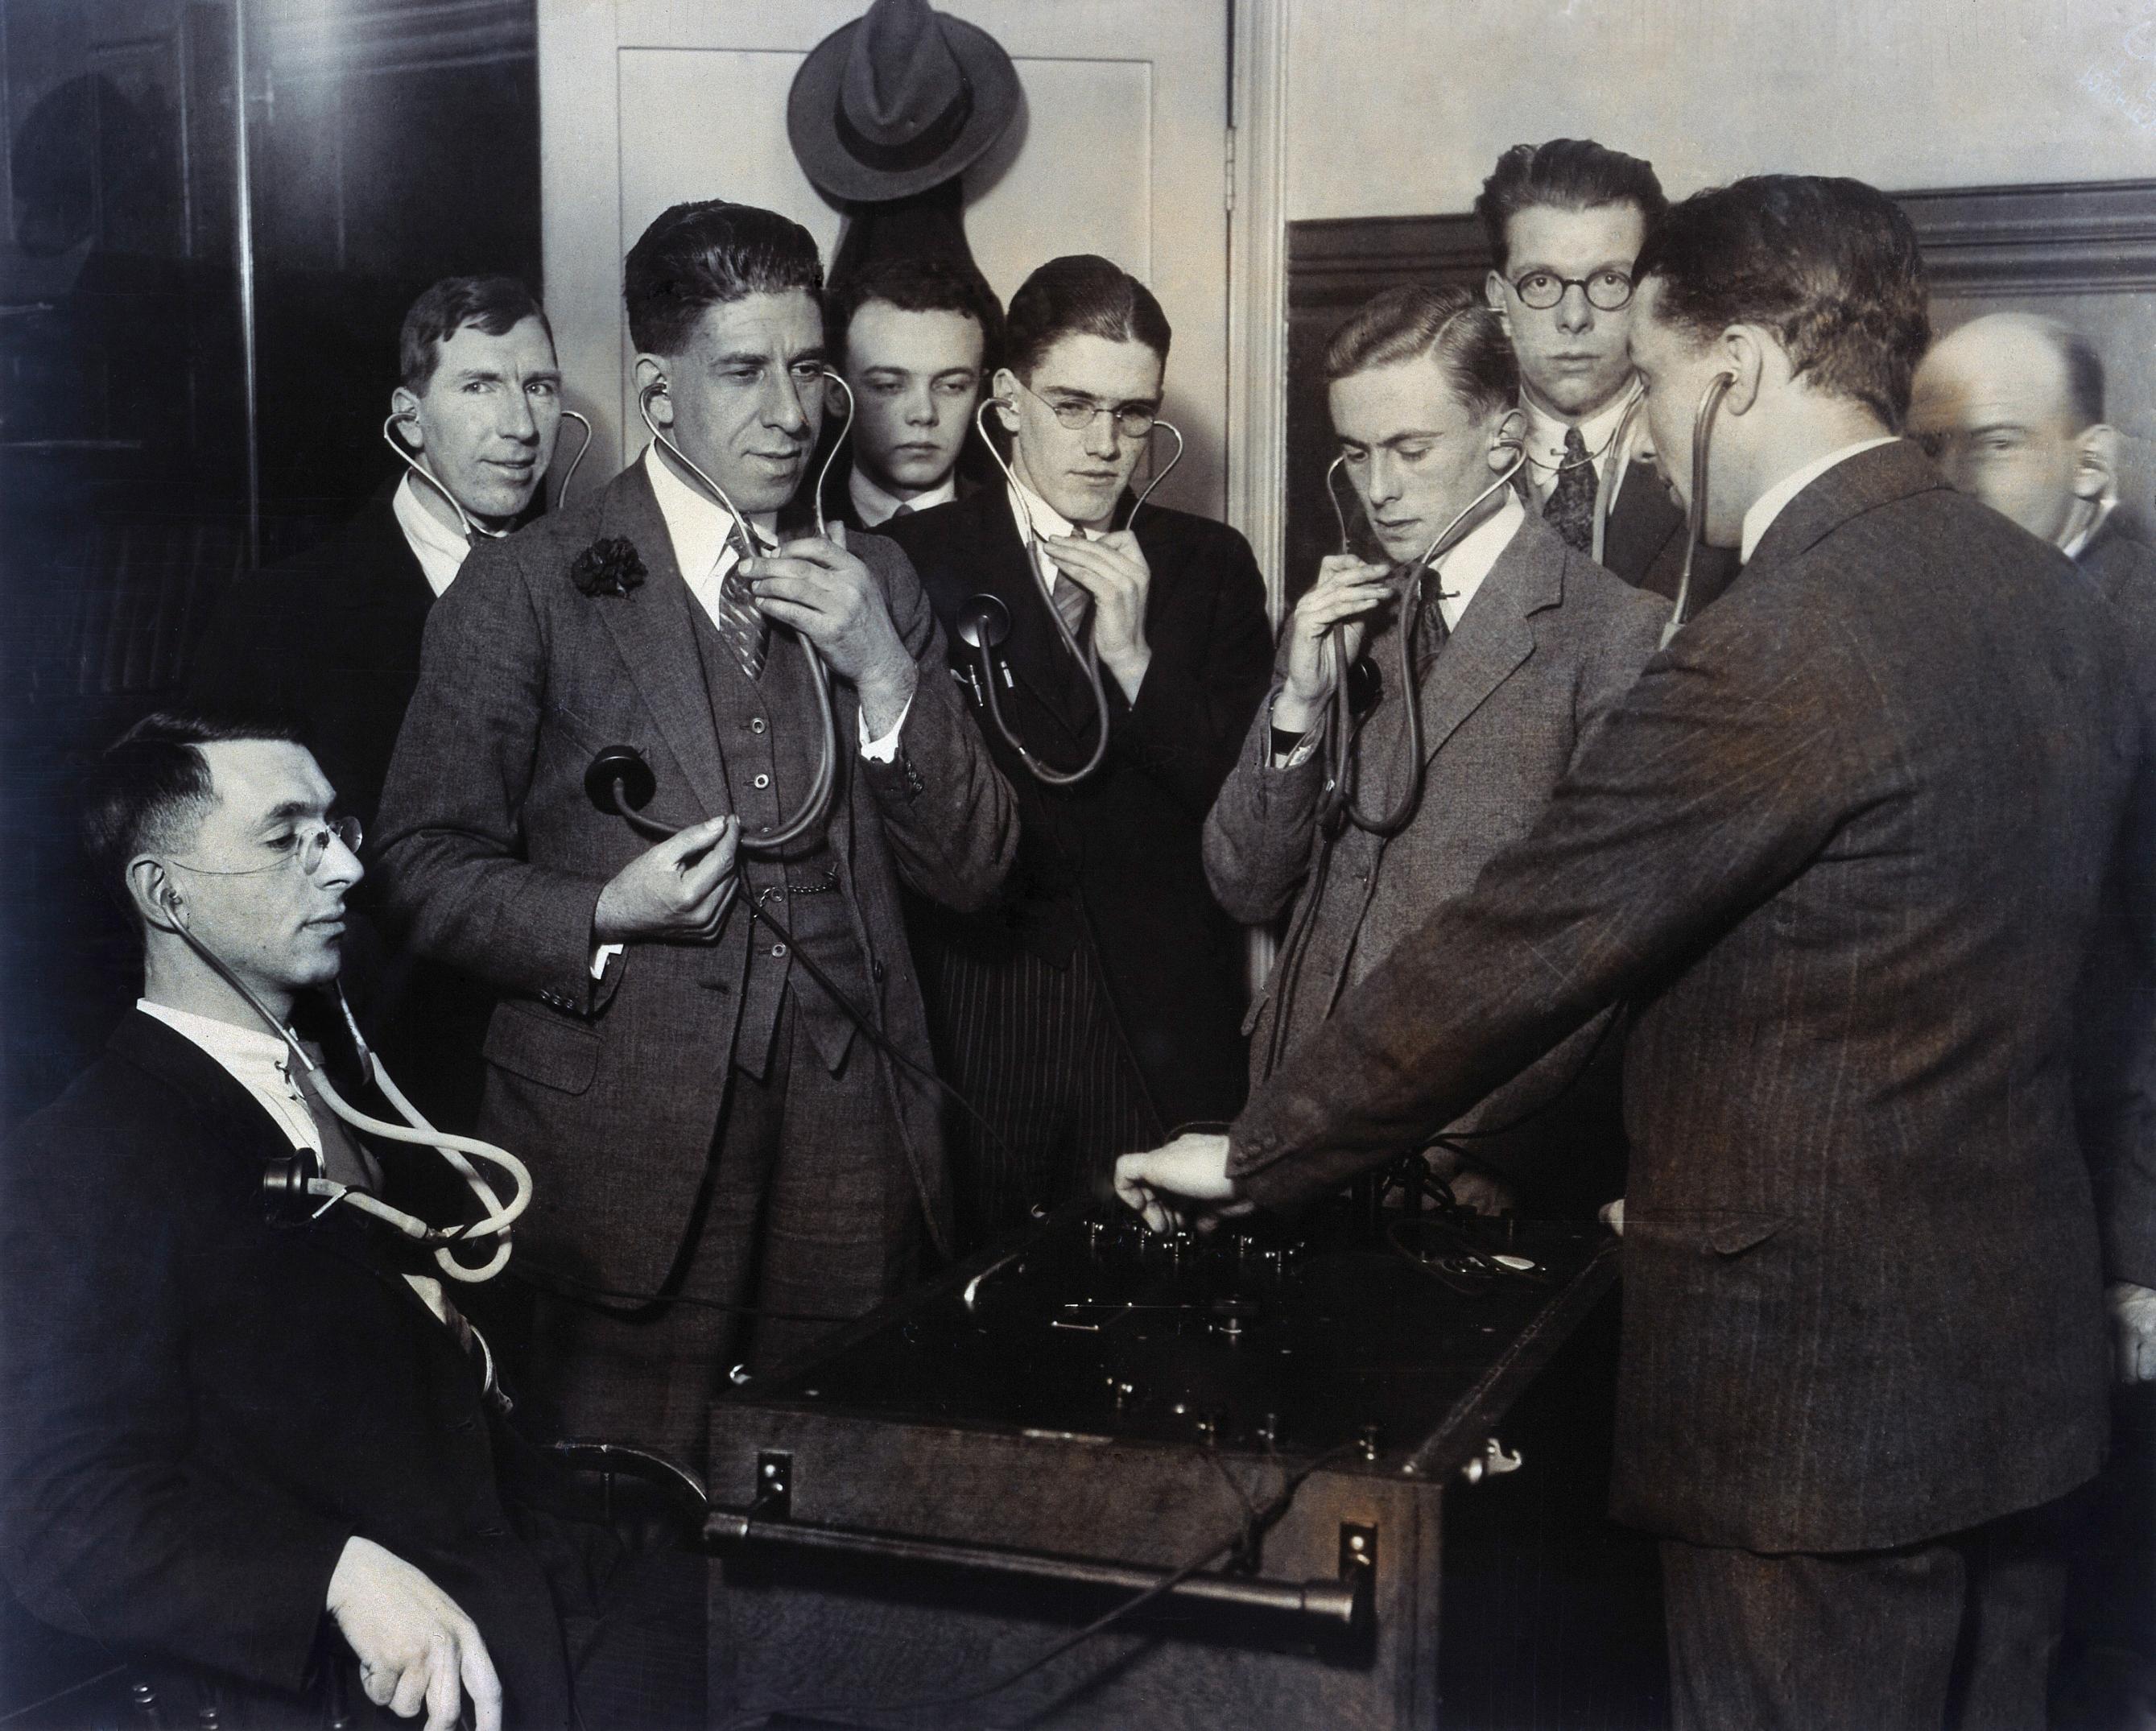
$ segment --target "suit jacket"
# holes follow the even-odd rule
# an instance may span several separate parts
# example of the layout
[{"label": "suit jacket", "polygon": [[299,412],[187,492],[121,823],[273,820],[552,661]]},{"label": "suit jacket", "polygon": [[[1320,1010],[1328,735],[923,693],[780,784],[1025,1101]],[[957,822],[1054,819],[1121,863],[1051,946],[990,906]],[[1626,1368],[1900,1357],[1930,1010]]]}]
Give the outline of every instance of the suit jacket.
[{"label": "suit jacket", "polygon": [[392,479],[330,540],[287,562],[243,577],[227,592],[194,658],[187,692],[191,701],[212,706],[271,704],[298,720],[342,804],[371,830],[397,735],[418,677],[423,633],[435,597],[393,511],[398,479]]},{"label": "suit jacket", "polygon": [[1249,1107],[1233,1131],[1231,1168],[1261,1203],[1292,1205],[1459,1112],[1614,1000],[1640,1004],[1625,1058],[1630,1147],[1614,1508],[1620,1518],[1698,1543],[1777,1553],[1895,1547],[2056,1497],[2096,1471],[2106,1443],[2107,1352],[2090,1179],[2076,1146],[2069,1076],[2075,982],[2140,754],[2137,703],[2114,624],[2057,554],[1946,484],[1908,444],[1853,456],[1809,485],[1770,526],[1738,586],[1655,659],[1568,770],[1532,832],[1402,945]]},{"label": "suit jacket", "polygon": [[[2106,1237],[2107,1265],[2113,1277],[2156,1288],[2156,939],[2146,917],[2135,921],[2129,902],[2131,883],[2114,883],[2109,888],[2083,991],[2084,1027],[2076,1080],[2083,1137],[2095,1172]],[[2114,512],[2076,555],[2076,562],[2110,605],[2129,657],[2142,704],[2146,751],[2156,752],[2156,549],[2121,531]],[[2156,855],[2156,814],[2138,812],[2138,850]]]},{"label": "suit jacket", "polygon": [[511,1532],[497,1485],[475,1367],[347,1210],[300,1225],[269,1223],[260,1195],[264,1160],[290,1153],[285,1137],[244,1087],[195,1044],[148,1015],[130,1012],[102,1059],[14,1135],[0,1161],[0,1554],[14,1590],[42,1618],[132,1658],[177,1659],[283,1694],[300,1690],[316,1659],[329,1579],[348,1537],[366,1536],[428,1574],[479,1626],[519,1723],[565,1724],[568,1685],[560,1628],[541,1563]]},{"label": "suit jacket", "polygon": [[[852,465],[851,447],[839,454],[832,465],[820,496],[827,522],[844,524],[850,534],[884,532],[880,529],[872,530],[862,521],[851,496],[850,481]],[[983,483],[968,470],[973,451],[971,439],[962,453],[955,475],[955,502],[969,499],[983,489]],[[802,532],[813,532],[813,522],[801,524]]]},{"label": "suit jacket", "polygon": [[[1652,462],[1632,462],[1604,525],[1602,565],[1629,583],[1675,602],[1680,585],[1686,547],[1686,513],[1673,501],[1660,470]],[[1688,614],[1694,617],[1721,595],[1736,578],[1739,565],[1737,549],[1702,545],[1696,553]]]},{"label": "suit jacket", "polygon": [[[961,914],[914,902],[913,936],[924,950],[950,947],[991,957],[1025,944],[1055,959],[1082,942],[1095,945],[1122,1029],[1164,1126],[1227,1117],[1245,1094],[1240,937],[1206,886],[1201,857],[1201,828],[1265,686],[1271,651],[1260,579],[1247,543],[1235,530],[1205,518],[1151,506],[1137,519],[1137,538],[1152,573],[1145,626],[1152,658],[1134,705],[1103,670],[1110,715],[1110,749],[1096,774],[1070,788],[1037,782],[984,714],[975,717],[988,751],[1015,791],[1021,822],[1017,865],[993,906]],[[1012,676],[1000,694],[1004,715],[1029,749],[1059,768],[1082,764],[1097,739],[1095,706],[1083,674],[1062,645],[1034,579],[1005,488],[995,488],[886,527],[913,562],[952,645],[951,672],[938,675],[947,691],[971,691],[952,676],[978,664],[954,634],[967,599],[987,591],[1010,612],[1012,634],[996,660]]]},{"label": "suit jacket", "polygon": [[[726,750],[715,727],[689,610],[696,605],[676,566],[666,526],[640,462],[589,498],[472,556],[429,624],[421,682],[405,722],[383,799],[381,862],[388,901],[418,949],[485,976],[506,995],[486,1035],[489,1076],[480,1133],[521,1152],[537,1179],[528,1240],[574,1256],[600,1282],[649,1292],[673,1263],[711,1151],[725,1097],[752,936],[738,897],[714,944],[632,943],[597,982],[589,974],[593,912],[605,884],[650,845],[619,816],[594,809],[583,786],[586,768],[601,747],[629,743],[643,752],[658,780],[649,815],[682,826],[731,810]],[[924,1012],[904,936],[898,883],[963,907],[986,902],[1009,866],[1014,835],[1011,802],[945,673],[942,638],[909,565],[880,537],[854,537],[921,674],[892,763],[864,762],[856,749],[859,704],[850,686],[834,682],[839,763],[827,830],[855,937],[877,990],[865,1008],[899,1049],[928,1064]],[[940,1102],[879,1057],[932,1232],[946,1230]],[[599,540],[631,542],[648,574],[628,595],[583,593],[570,568]],[[812,727],[806,715],[774,717],[777,726]],[[775,632],[773,655],[797,653]]]},{"label": "suit jacket", "polygon": [[[1491,856],[1527,831],[1586,733],[1626,691],[1657,645],[1666,609],[1656,599],[1615,581],[1530,513],[1491,567],[1455,630],[1419,681],[1425,773],[1420,802],[1407,828],[1388,842],[1349,825],[1331,845],[1321,900],[1310,901],[1326,843],[1315,819],[1328,767],[1322,746],[1299,765],[1271,767],[1270,699],[1262,705],[1204,829],[1207,876],[1225,909],[1247,924],[1271,922],[1295,902],[1288,950],[1251,1012],[1253,1086],[1260,1085],[1282,1008],[1281,968],[1299,952],[1282,1050],[1291,1050],[1321,1025],[1340,990],[1358,984],[1435,909],[1466,894]],[[1384,683],[1359,736],[1358,797],[1365,808],[1389,809],[1409,774],[1403,701],[1396,682],[1397,618],[1376,629],[1364,649]],[[1466,1130],[1508,1121],[1544,1103],[1579,1067],[1597,1030],[1584,1030],[1450,1128]],[[1507,1163],[1558,1153],[1578,1128],[1553,1113],[1476,1154]]]},{"label": "suit jacket", "polygon": [[[346,810],[358,817],[371,836],[398,732],[418,679],[424,632],[436,598],[393,510],[401,478],[393,478],[331,540],[280,565],[244,576],[227,593],[195,657],[188,698],[209,707],[270,708],[295,721]],[[478,1052],[494,1007],[494,993],[469,974],[410,956],[382,941],[377,885],[362,881],[346,946],[346,989],[392,1074],[431,1120],[448,1128],[467,1129],[476,1117],[483,1079]],[[432,1157],[416,1165],[423,1213],[463,1199]],[[393,1175],[403,1189],[408,1163],[391,1155]]]}]

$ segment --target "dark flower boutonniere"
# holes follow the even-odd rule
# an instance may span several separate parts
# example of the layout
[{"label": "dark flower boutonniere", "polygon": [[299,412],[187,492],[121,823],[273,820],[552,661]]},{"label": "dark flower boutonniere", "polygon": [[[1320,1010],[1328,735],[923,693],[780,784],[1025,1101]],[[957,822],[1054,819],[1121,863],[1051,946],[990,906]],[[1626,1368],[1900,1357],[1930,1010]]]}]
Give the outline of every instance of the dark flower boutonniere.
[{"label": "dark flower boutonniere", "polygon": [[625,598],[643,583],[648,573],[633,542],[626,538],[601,538],[578,555],[571,568],[570,575],[578,588],[588,597],[606,595]]}]

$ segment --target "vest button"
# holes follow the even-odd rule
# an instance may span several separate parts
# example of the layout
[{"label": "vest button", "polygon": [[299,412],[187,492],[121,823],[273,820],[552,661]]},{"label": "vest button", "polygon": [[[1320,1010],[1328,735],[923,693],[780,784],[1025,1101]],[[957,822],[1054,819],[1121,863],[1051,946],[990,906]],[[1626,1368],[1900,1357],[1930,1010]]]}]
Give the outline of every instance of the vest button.
[{"label": "vest button", "polygon": [[879,959],[872,961],[870,972],[872,979],[875,983],[880,984],[886,979],[886,971],[885,964]]},{"label": "vest button", "polygon": [[760,790],[769,787],[771,777],[767,773],[760,773],[752,778],[752,786]]},{"label": "vest button", "polygon": [[773,958],[783,958],[788,954],[788,946],[783,943],[777,943],[773,945],[769,953]]},{"label": "vest button", "polygon": [[764,718],[761,717],[752,717],[747,725],[752,733],[761,735],[767,731],[767,723]]}]

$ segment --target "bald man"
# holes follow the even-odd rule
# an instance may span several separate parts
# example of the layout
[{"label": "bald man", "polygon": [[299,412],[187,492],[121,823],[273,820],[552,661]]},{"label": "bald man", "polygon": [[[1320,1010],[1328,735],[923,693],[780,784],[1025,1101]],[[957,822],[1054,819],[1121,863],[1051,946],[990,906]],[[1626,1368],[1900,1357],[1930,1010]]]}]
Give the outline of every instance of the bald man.
[{"label": "bald man", "polygon": [[[2118,1402],[2112,1463],[2084,1504],[2057,1693],[2071,1723],[2127,1723],[2115,1715],[2118,1703],[2156,1691],[2156,1574],[2151,1574],[2149,1534],[2156,1519],[2156,1198],[2149,1150],[2156,1136],[2156,986],[2114,901],[2107,939],[2091,961],[2076,1085],[2082,1133],[2107,1200],[2104,1220],[2121,1379],[2141,1384]],[[2017,313],[1978,318],[1936,343],[1917,372],[1909,425],[1955,484],[2071,557],[2112,604],[2135,660],[2152,746],[2156,750],[2156,551],[2123,533],[2115,520],[2117,433],[2104,420],[2104,367],[2087,338],[2057,321]]]}]

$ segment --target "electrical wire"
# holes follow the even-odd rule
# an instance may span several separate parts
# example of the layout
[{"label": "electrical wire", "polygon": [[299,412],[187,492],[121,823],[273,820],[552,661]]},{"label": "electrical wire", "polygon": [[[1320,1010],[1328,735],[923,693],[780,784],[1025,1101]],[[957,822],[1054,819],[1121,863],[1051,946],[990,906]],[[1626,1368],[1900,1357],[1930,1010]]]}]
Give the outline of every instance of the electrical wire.
[{"label": "electrical wire", "polygon": [[723,1722],[719,1731],[752,1731],[778,1717],[887,1716],[963,1706],[1003,1692],[1171,1592],[1175,1587],[1227,1555],[1252,1548],[1255,1538],[1285,1515],[1304,1483],[1322,1468],[1361,1449],[1359,1443],[1348,1443],[1317,1456],[1290,1474],[1276,1496],[1239,1525],[1236,1532],[1167,1574],[1161,1579],[1068,1636],[1058,1639],[1029,1661],[980,1685],[958,1691],[897,1701],[834,1701],[785,1704],[740,1713]]}]

